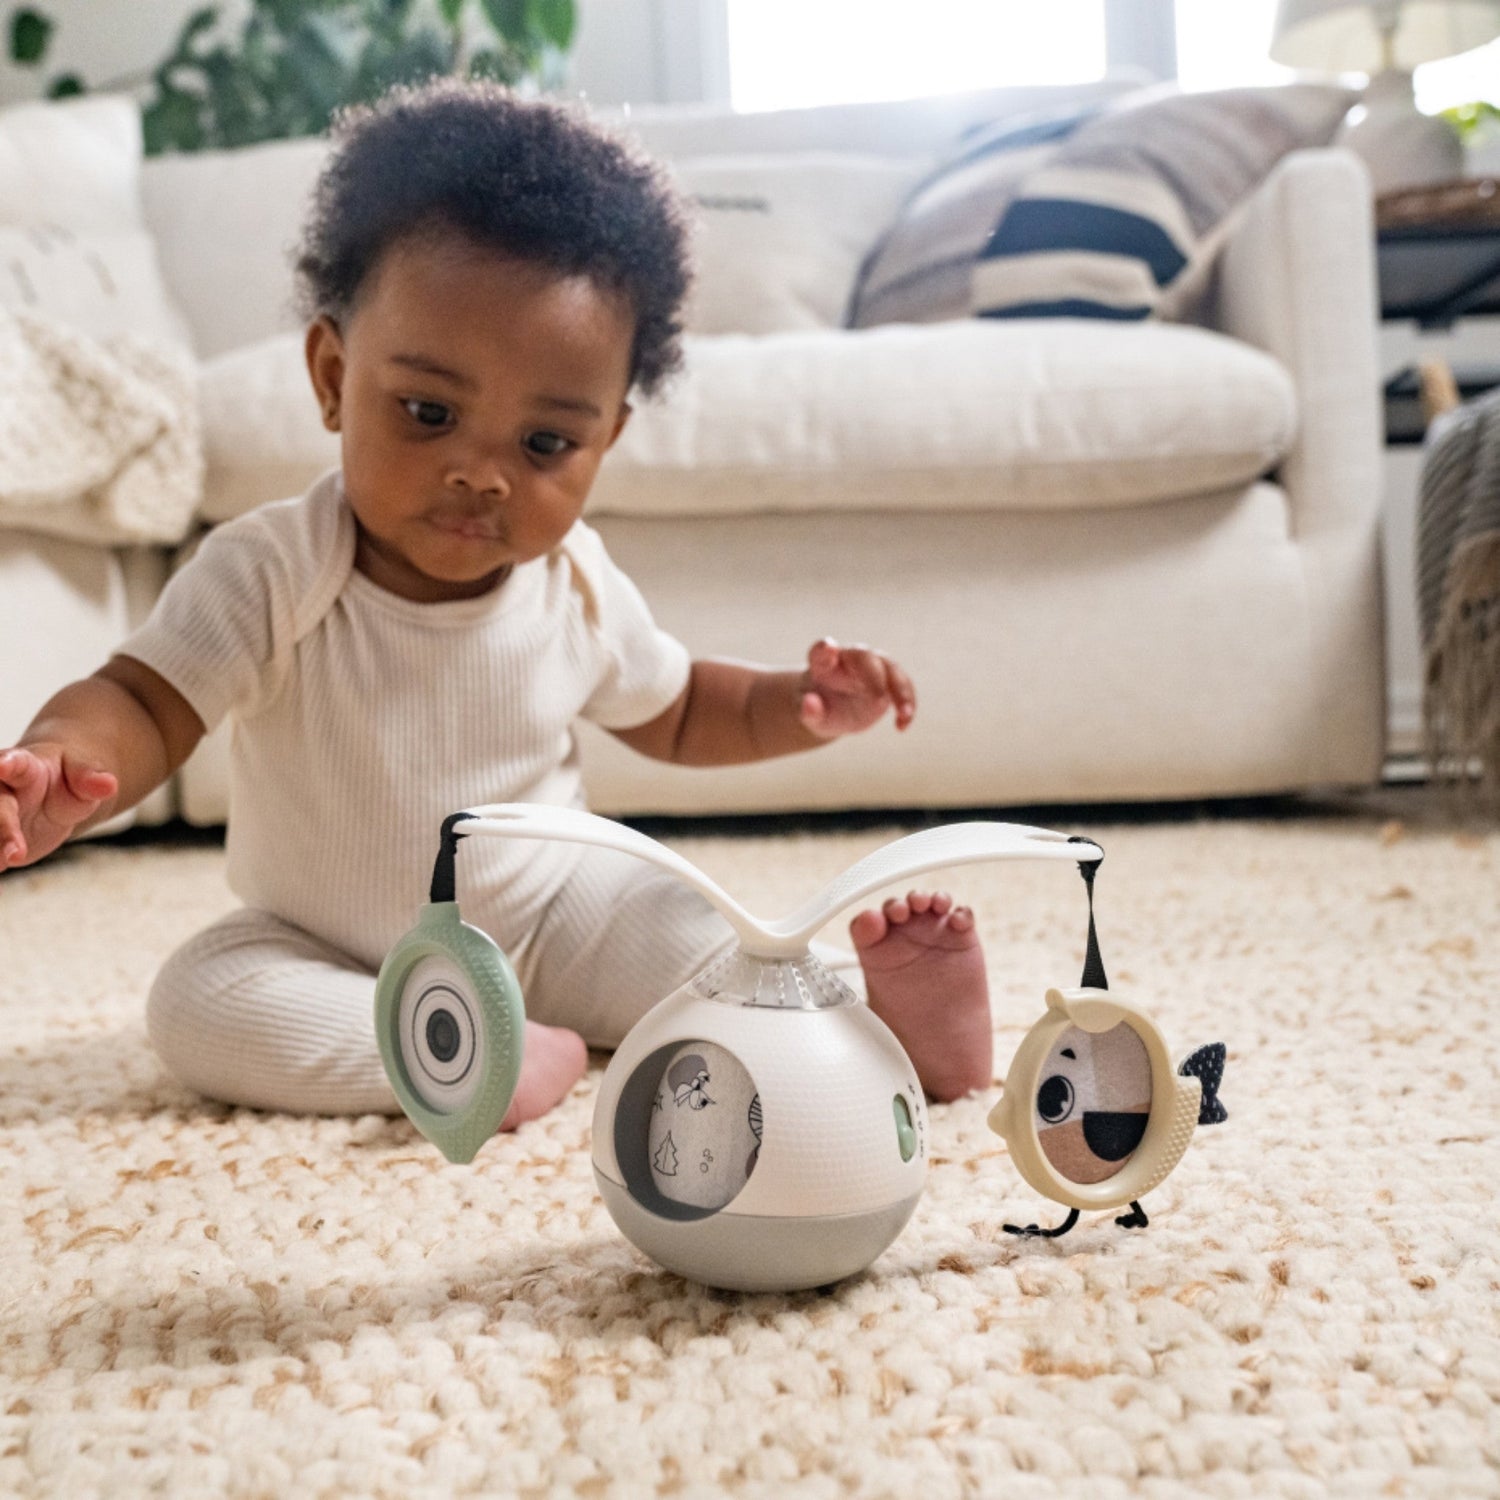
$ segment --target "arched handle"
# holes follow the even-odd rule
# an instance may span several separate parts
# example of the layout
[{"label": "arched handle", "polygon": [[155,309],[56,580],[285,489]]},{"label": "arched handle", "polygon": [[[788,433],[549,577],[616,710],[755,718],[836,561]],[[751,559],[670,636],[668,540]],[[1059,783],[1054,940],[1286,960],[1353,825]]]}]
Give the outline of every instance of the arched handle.
[{"label": "arched handle", "polygon": [[842,910],[887,885],[912,878],[935,869],[989,861],[1051,859],[1080,863],[1102,860],[1103,850],[1091,842],[1070,840],[1067,835],[1039,827],[999,822],[972,821],[923,830],[887,844],[853,865],[787,917],[768,925],[768,931],[789,943],[805,945],[818,930]]},{"label": "arched handle", "polygon": [[461,825],[463,834],[478,833],[541,840],[558,840],[595,846],[634,856],[668,871],[705,897],[734,929],[746,951],[759,952],[768,929],[707,875],[682,856],[652,838],[622,824],[579,809],[544,804],[512,803],[481,806],[466,810],[470,820]]},{"label": "arched handle", "polygon": [[783,959],[803,957],[814,934],[843,909],[883,887],[935,869],[993,860],[1048,859],[1080,863],[1101,860],[1104,852],[1097,846],[1047,829],[1000,822],[966,822],[924,830],[890,843],[857,862],[785,918],[767,922],[751,914],[694,864],[645,834],[583,810],[548,805],[509,803],[470,808],[462,832],[537,839],[559,839],[628,853],[670,872],[704,896],[733,928],[746,952],[760,958]]}]

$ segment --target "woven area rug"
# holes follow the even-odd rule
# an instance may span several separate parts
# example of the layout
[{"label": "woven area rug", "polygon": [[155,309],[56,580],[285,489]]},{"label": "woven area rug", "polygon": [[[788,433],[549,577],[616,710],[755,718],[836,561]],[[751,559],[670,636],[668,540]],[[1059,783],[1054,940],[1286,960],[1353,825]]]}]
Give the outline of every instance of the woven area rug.
[{"label": "woven area rug", "polygon": [[[232,907],[217,846],[87,847],[0,883],[0,1494],[19,1496],[682,1496],[1397,1496],[1500,1495],[1500,839],[1369,807],[1269,805],[1245,817],[1072,817],[1056,826],[1097,835],[1108,851],[1098,887],[1100,933],[1112,984],[1154,1014],[1181,1055],[1203,1041],[1227,1041],[1226,1125],[1198,1133],[1180,1167],[1145,1202],[1150,1228],[1126,1231],[1096,1213],[1059,1241],[1017,1240],[1001,1224],[1063,1217],[1022,1183],[984,1119],[995,1093],[932,1109],[929,1187],[910,1224],[868,1271],[829,1292],[748,1296],[709,1292],[656,1269],[617,1234],[596,1195],[588,1156],[591,1107],[604,1058],[557,1111],[452,1167],[403,1120],[282,1118],[203,1103],[162,1075],[142,1029],[143,997],[157,963],[191,931]],[[1048,987],[1078,982],[1085,929],[1084,889],[1070,865],[971,867],[946,882],[978,910],[991,972],[1000,1076]],[[671,839],[756,910],[779,911],[900,829],[865,826]]]}]

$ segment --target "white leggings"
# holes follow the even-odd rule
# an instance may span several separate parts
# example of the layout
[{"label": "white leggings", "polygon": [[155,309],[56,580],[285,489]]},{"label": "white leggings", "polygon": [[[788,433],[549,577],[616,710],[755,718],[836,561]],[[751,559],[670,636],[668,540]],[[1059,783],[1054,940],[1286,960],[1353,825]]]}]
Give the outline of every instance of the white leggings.
[{"label": "white leggings", "polygon": [[[401,1113],[380,1059],[373,1021],[374,973],[321,940],[263,911],[245,908],[222,919],[194,937],[168,959],[152,986],[146,1015],[150,1039],[162,1062],[179,1081],[202,1094],[234,1104],[305,1113]],[[728,925],[702,898],[669,875],[645,869],[636,858],[590,849],[573,876],[547,907],[539,924],[518,942],[501,939],[507,924],[463,903],[463,916],[501,941],[518,973],[529,1019],[574,1029],[592,1046],[613,1049],[639,1017],[701,968],[733,939]]]}]

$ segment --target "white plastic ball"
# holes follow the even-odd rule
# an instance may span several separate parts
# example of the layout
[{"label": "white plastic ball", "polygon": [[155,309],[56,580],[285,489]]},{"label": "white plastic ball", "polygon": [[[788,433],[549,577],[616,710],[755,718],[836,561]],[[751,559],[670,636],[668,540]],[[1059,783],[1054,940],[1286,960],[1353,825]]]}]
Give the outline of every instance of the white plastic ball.
[{"label": "white plastic ball", "polygon": [[861,1002],[810,1006],[749,1004],[731,994],[708,999],[701,976],[658,1004],[633,1028],[613,1057],[600,1087],[593,1123],[593,1163],[602,1198],[619,1228],[638,1248],[669,1270],[711,1286],[748,1291],[788,1290],[826,1285],[862,1270],[891,1243],[909,1218],[925,1183],[927,1149],[925,1100],[913,1066],[891,1031]]}]

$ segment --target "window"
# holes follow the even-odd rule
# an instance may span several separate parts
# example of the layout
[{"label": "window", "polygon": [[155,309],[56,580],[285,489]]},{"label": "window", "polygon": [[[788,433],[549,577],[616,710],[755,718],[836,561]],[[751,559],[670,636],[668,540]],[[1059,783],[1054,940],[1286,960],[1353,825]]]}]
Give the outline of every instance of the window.
[{"label": "window", "polygon": [[1085,82],[1105,73],[1104,0],[1049,0],[1043,8],[1025,0],[927,0],[915,7],[910,0],[728,0],[730,92],[734,108],[746,111],[912,97],[1010,85]]},{"label": "window", "polygon": [[[1236,0],[1232,6],[1221,0],[1175,0],[1178,76],[1185,89],[1206,89],[1266,84],[1293,80],[1296,73],[1268,59],[1277,0]],[[1500,100],[1500,46],[1500,41],[1457,57],[1433,61],[1414,70],[1414,86],[1418,108],[1429,113],[1454,105],[1483,99]]]},{"label": "window", "polygon": [[[1141,52],[1129,46],[1139,33],[1172,38],[1174,8],[1177,77],[1185,89],[1200,90],[1287,82],[1297,75],[1268,57],[1277,0],[1049,0],[1043,7],[1026,0],[873,0],[718,0],[727,26],[729,91],[735,109],[757,110],[921,96],[1008,85],[1077,83],[1101,78],[1109,65],[1106,8],[1113,5],[1118,61],[1140,64]],[[1434,61],[1415,70],[1417,105],[1428,112],[1479,99],[1500,100],[1500,46],[1500,41],[1458,57]],[[1170,72],[1170,43],[1165,58],[1147,51],[1153,71]]]},{"label": "window", "polygon": [[1291,80],[1293,71],[1272,62],[1269,55],[1276,0],[1237,0],[1231,5],[1222,0],[1176,0],[1176,37],[1179,81],[1186,90],[1199,90],[1262,85]]},{"label": "window", "polygon": [[1413,78],[1418,109],[1431,113],[1456,105],[1481,101],[1500,104],[1500,41],[1455,57],[1433,61],[1416,70]]}]

